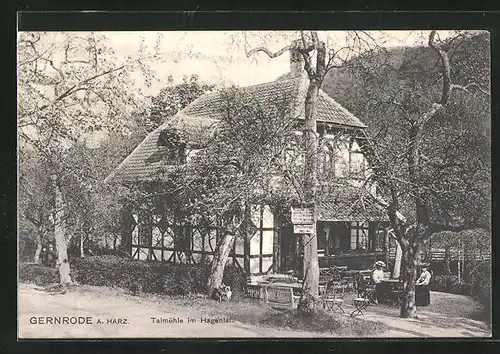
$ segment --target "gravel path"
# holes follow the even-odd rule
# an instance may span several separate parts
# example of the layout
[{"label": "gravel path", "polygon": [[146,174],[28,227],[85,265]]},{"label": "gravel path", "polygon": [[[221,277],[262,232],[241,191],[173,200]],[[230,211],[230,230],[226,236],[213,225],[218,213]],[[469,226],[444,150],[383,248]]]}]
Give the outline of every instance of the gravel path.
[{"label": "gravel path", "polygon": [[[180,338],[184,337],[197,338],[213,337],[217,338],[304,337],[310,337],[327,336],[316,333],[281,330],[254,326],[230,320],[230,323],[210,323],[202,322],[202,318],[216,320],[221,318],[216,318],[192,311],[188,308],[172,313],[165,312],[154,302],[123,297],[99,296],[92,294],[81,294],[76,291],[70,291],[65,294],[50,294],[32,285],[24,284],[19,284],[18,311],[18,338]],[[47,316],[92,317],[92,324],[30,324],[31,317],[45,317]],[[165,319],[171,323],[155,323],[151,317]],[[126,324],[117,324],[113,319],[127,319]],[[188,318],[195,319],[195,323],[188,323]],[[97,323],[99,320],[104,323]]]},{"label": "gravel path", "polygon": [[[332,334],[285,330],[245,324],[229,318],[218,318],[203,313],[202,309],[185,307],[169,310],[152,299],[141,297],[135,297],[104,291],[92,291],[83,293],[74,288],[65,293],[50,293],[33,285],[20,283],[18,294],[18,338],[192,338],[283,338],[300,337],[304,338],[321,337],[332,337]],[[419,312],[419,320],[402,319],[397,317],[397,309],[390,313],[384,314],[379,311],[367,311],[363,318],[385,323],[390,329],[377,337],[490,337],[491,333],[483,322],[463,318],[453,318],[453,327],[438,326],[432,323],[441,315],[424,311]],[[88,317],[93,324],[50,324],[30,323],[50,316],[69,317],[68,321],[72,321],[71,317]],[[346,305],[346,312],[349,313],[354,309]],[[220,323],[210,323],[209,320],[218,320]],[[157,323],[157,319],[164,319],[163,323]]]}]

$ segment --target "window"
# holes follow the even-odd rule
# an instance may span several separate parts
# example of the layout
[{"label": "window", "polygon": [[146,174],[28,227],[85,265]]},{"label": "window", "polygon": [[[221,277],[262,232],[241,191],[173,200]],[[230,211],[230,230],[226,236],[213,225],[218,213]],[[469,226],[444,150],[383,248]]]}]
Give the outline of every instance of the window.
[{"label": "window", "polygon": [[335,177],[345,178],[349,177],[349,162],[350,158],[349,156],[350,146],[348,136],[344,135],[339,137],[335,145]]},{"label": "window", "polygon": [[363,178],[365,175],[365,160],[364,156],[361,152],[357,152],[351,151],[350,154],[350,176],[353,178]]},{"label": "window", "polygon": [[327,178],[327,177],[336,175],[335,174],[335,157],[332,151],[329,146],[325,145],[324,145],[321,153],[318,160],[318,169],[323,177]]},{"label": "window", "polygon": [[353,139],[346,136],[344,136],[336,140],[325,140],[319,160],[319,170],[323,176],[327,178],[331,176],[342,178],[355,178],[359,179],[365,177],[366,163],[365,158],[358,145]]},{"label": "window", "polygon": [[343,178],[348,177],[349,173],[349,167],[348,160],[342,155],[345,155],[341,153],[335,157],[335,162],[334,167],[335,165],[335,176]]},{"label": "window", "polygon": [[370,238],[372,241],[372,248],[374,251],[379,252],[385,251],[386,247],[385,243],[385,239],[386,233],[384,228],[384,224],[379,222],[370,222],[369,232],[370,234]]},{"label": "window", "polygon": [[157,145],[164,148],[163,154],[168,161],[174,164],[182,164],[186,163],[186,143],[182,141],[181,137],[174,131],[168,130],[164,130],[160,132],[158,139]]},{"label": "window", "polygon": [[141,245],[148,246],[152,245],[152,217],[150,213],[146,212],[142,212],[139,214],[138,227],[138,244]]},{"label": "window", "polygon": [[350,245],[351,250],[366,251],[370,249],[369,235],[368,224],[367,222],[351,222],[351,232]]},{"label": "window", "polygon": [[191,240],[192,230],[190,226],[188,225],[184,225],[182,226],[176,226],[175,229],[176,236],[175,241],[175,248],[178,250],[190,250],[191,246]]}]

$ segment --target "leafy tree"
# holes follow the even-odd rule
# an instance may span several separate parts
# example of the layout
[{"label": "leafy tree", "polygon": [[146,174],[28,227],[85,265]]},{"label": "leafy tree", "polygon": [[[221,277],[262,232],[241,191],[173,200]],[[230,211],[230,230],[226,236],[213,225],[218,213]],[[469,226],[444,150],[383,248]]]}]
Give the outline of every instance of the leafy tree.
[{"label": "leafy tree", "polygon": [[[107,139],[103,140],[100,145],[95,151],[94,156],[96,166],[102,166],[98,172],[100,181],[104,180],[119,163],[123,161],[144,138],[152,131],[171,118],[182,109],[204,93],[212,90],[215,86],[204,83],[195,73],[183,78],[183,82],[176,85],[170,75],[168,85],[160,90],[159,94],[151,98],[152,105],[150,111],[146,114],[138,114],[134,115],[132,132],[129,138],[124,139],[123,135],[115,133],[109,134]],[[103,228],[101,234],[111,234],[115,243],[125,221],[123,217],[127,214],[125,210],[132,209],[146,210],[156,207],[152,201],[152,191],[160,187],[163,183],[155,183],[151,185],[147,183],[136,183],[130,182],[124,185],[99,183],[96,189],[96,196],[95,201],[96,209],[102,213],[99,223]],[[129,253],[130,240],[125,236],[121,241],[121,250]]]},{"label": "leafy tree", "polygon": [[143,42],[140,51],[144,57],[132,59],[117,58],[104,35],[93,33],[41,33],[23,32],[18,35],[18,132],[20,149],[34,149],[49,167],[53,201],[54,234],[57,248],[60,279],[61,284],[71,283],[70,270],[67,253],[67,244],[69,236],[66,231],[67,203],[63,194],[63,189],[70,189],[74,183],[85,183],[84,171],[77,165],[71,164],[71,147],[89,133],[97,131],[126,131],[131,112],[147,109],[148,105],[143,99],[139,91],[134,89],[132,72],[139,70],[144,74],[147,84],[152,76],[145,63],[158,57],[157,53],[148,54]]},{"label": "leafy tree", "polygon": [[161,90],[157,95],[152,98],[152,103],[151,112],[146,121],[146,126],[148,131],[152,131],[163,123],[166,119],[175,115],[180,110],[184,108],[193,101],[204,93],[214,89],[216,85],[211,85],[201,82],[199,76],[195,74],[191,74],[189,77],[185,76],[183,78],[183,82],[179,84],[174,84],[172,76],[169,77],[169,84]]},{"label": "leafy tree", "polygon": [[290,110],[289,97],[283,97],[268,107],[262,107],[256,102],[241,101],[238,96],[238,91],[229,91],[226,98],[227,104],[225,116],[217,126],[216,135],[209,145],[195,156],[192,163],[187,165],[187,180],[182,194],[192,205],[191,214],[207,220],[214,218],[223,225],[224,236],[216,248],[208,284],[209,291],[220,287],[224,268],[231,248],[236,237],[249,238],[253,232],[248,229],[250,222],[251,205],[274,205],[282,203],[282,196],[276,190],[278,162],[293,135],[294,122]]},{"label": "leafy tree", "polygon": [[304,272],[303,289],[299,307],[300,311],[309,311],[316,306],[319,284],[319,266],[317,252],[317,246],[316,225],[317,221],[316,200],[318,185],[318,145],[316,115],[317,105],[317,98],[324,79],[328,72],[334,68],[343,66],[348,59],[364,50],[369,49],[375,44],[372,37],[366,32],[346,32],[346,45],[339,48],[334,48],[328,38],[320,37],[318,31],[301,31],[291,34],[292,39],[285,37],[289,44],[274,52],[265,45],[257,45],[250,50],[247,35],[244,39],[247,57],[251,57],[257,53],[264,53],[270,58],[275,58],[286,52],[290,53],[292,65],[302,66],[307,74],[309,81],[304,103],[304,109],[305,113],[303,131],[305,149],[304,164],[305,170],[300,203],[305,206],[313,208],[313,233],[303,235]]},{"label": "leafy tree", "polygon": [[[489,153],[489,133],[487,129],[489,119],[488,70],[489,65],[488,36],[484,34],[461,32],[446,40],[440,40],[437,31],[430,31],[428,39],[428,47],[420,48],[397,49],[392,52],[382,51],[361,56],[346,70],[334,74],[344,79],[344,98],[337,98],[355,113],[367,118],[373,139],[364,141],[365,150],[370,159],[375,172],[372,177],[387,201],[380,201],[387,209],[391,223],[403,252],[403,276],[405,294],[401,309],[401,317],[416,317],[416,309],[414,305],[414,287],[419,254],[423,245],[434,232],[444,229],[484,227],[488,228],[490,172]],[[341,96],[343,90],[337,90],[333,95]],[[377,71],[371,68],[371,64],[377,64]]]},{"label": "leafy tree", "polygon": [[39,263],[42,244],[48,241],[53,230],[53,224],[50,213],[52,209],[53,197],[48,187],[49,183],[49,170],[47,165],[43,160],[39,159],[34,151],[21,151],[18,156],[20,161],[18,174],[19,180],[19,202],[18,207],[20,220],[19,223],[20,228],[19,232],[20,240],[20,245],[26,246],[31,243],[35,243],[35,252],[32,257],[34,262]]},{"label": "leafy tree", "polygon": [[[278,186],[279,161],[292,136],[295,123],[290,112],[289,97],[284,97],[265,107],[261,107],[258,101],[243,100],[236,88],[230,88],[223,93],[223,115],[220,119],[189,133],[191,139],[205,142],[203,148],[196,151],[185,164],[179,165],[177,160],[170,160],[171,156],[165,156],[166,176],[162,174],[161,179],[143,189],[151,192],[138,196],[148,205],[143,207],[150,209],[155,207],[159,209],[174,206],[171,210],[182,224],[209,225],[220,227],[223,235],[216,247],[207,289],[210,293],[221,285],[224,267],[236,237],[247,238],[252,236],[250,213],[253,205],[267,204],[275,207],[281,204],[284,198],[294,198],[290,193],[286,195],[283,190],[291,190],[281,183],[281,190]],[[190,148],[186,132],[177,130],[173,124],[164,131],[164,142],[174,151],[180,146]]]}]

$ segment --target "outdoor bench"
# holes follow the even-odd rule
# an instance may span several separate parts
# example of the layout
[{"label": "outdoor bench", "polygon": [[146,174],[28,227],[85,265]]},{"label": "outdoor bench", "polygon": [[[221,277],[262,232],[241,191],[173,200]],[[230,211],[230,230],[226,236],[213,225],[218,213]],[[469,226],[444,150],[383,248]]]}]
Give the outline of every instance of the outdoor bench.
[{"label": "outdoor bench", "polygon": [[270,284],[247,284],[247,297],[263,301],[268,304],[272,307],[277,308],[296,308],[299,300],[300,296],[293,294],[293,287],[281,286],[274,285]]},{"label": "outdoor bench", "polygon": [[264,299],[264,292],[262,284],[247,284],[246,287],[247,292],[246,290],[247,297],[254,299],[258,299],[260,300]]},{"label": "outdoor bench", "polygon": [[264,288],[264,299],[266,303],[275,308],[296,308],[300,298],[300,296],[293,294],[293,288],[289,287],[283,287],[269,286]]}]

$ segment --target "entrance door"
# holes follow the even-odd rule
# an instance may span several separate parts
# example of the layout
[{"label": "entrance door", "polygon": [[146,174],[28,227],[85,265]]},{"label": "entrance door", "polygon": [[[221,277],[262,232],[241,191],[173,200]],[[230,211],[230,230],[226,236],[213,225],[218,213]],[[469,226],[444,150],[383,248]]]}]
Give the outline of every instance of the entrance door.
[{"label": "entrance door", "polygon": [[334,254],[333,255],[342,253],[350,251],[350,233],[346,223],[344,222],[330,222],[329,248],[330,254]]},{"label": "entrance door", "polygon": [[281,227],[280,248],[280,267],[279,271],[282,273],[292,270],[295,270],[297,265],[297,242],[296,237],[293,232],[293,225],[284,225]]}]

